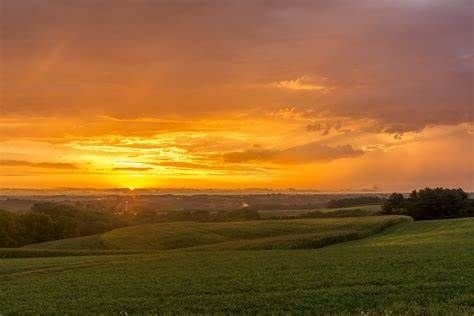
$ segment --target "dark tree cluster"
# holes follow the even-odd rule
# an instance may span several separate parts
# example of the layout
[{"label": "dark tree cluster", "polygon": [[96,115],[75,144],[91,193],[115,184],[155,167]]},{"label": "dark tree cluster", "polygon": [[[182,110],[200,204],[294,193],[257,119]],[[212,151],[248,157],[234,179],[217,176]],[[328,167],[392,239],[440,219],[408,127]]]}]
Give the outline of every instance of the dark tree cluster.
[{"label": "dark tree cluster", "polygon": [[44,214],[31,212],[23,214],[16,214],[1,210],[0,211],[0,247],[16,247],[31,243],[47,241],[61,238],[74,237],[78,236],[77,226],[60,218],[56,223],[50,216]]},{"label": "dark tree cluster", "polygon": [[100,233],[119,227],[126,225],[126,222],[117,216],[110,213],[94,210],[87,210],[75,205],[47,202],[34,204],[30,211],[22,214],[11,213],[6,211],[0,210],[0,247],[16,247],[28,244],[66,238],[82,236]]},{"label": "dark tree cluster", "polygon": [[411,216],[416,220],[446,218],[465,217],[474,216],[474,200],[468,198],[468,195],[461,189],[429,188],[418,190],[414,190],[406,199],[402,193],[392,193],[385,202],[383,206],[384,213],[389,214],[403,214]]}]

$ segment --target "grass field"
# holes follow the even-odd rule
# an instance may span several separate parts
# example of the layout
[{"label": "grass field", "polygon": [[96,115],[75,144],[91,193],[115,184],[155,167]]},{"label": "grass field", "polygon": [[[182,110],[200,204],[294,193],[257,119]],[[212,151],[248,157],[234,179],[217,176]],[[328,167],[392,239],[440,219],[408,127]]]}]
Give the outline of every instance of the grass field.
[{"label": "grass field", "polygon": [[27,246],[27,249],[75,250],[122,250],[137,251],[164,250],[203,247],[207,249],[233,250],[240,249],[280,249],[315,248],[337,242],[362,238],[395,224],[410,220],[407,216],[372,216],[370,217],[317,219],[277,220],[238,222],[212,223],[180,222],[152,224],[127,227],[113,230],[104,234],[79,238],[67,239]]},{"label": "grass field", "polygon": [[354,314],[369,313],[427,315],[474,315],[474,218],[432,221],[409,222],[391,227],[379,234],[366,238],[317,249],[289,250],[227,251],[185,251],[181,250],[163,251],[146,254],[15,259],[3,259],[0,263],[0,314],[66,314],[117,313],[261,313]]},{"label": "grass field", "polygon": [[328,208],[308,209],[304,209],[276,210],[259,210],[260,217],[264,219],[274,218],[297,217],[312,212],[318,212],[322,214],[333,215],[337,215],[333,217],[358,216],[366,216],[375,215],[379,214],[382,209],[380,205],[365,205],[361,206],[350,207],[340,208]]}]

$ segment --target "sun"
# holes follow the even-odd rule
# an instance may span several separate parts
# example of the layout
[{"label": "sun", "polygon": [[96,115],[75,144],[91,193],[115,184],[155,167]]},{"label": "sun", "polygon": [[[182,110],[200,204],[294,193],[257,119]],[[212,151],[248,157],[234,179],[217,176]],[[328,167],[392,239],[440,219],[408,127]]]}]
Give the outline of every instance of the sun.
[{"label": "sun", "polygon": [[154,187],[157,183],[157,177],[153,175],[144,175],[124,173],[109,175],[109,183],[114,187],[126,188],[130,190],[130,191],[134,191],[138,189]]}]

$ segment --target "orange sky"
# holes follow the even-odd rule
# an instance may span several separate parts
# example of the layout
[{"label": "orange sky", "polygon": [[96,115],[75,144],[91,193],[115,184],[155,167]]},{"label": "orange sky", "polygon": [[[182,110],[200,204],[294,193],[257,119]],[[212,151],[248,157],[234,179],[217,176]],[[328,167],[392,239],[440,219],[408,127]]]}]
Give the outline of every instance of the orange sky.
[{"label": "orange sky", "polygon": [[473,55],[473,10],[469,1],[279,1],[233,2],[229,1],[177,2],[129,1],[6,1],[2,15],[0,154],[0,188],[110,187],[271,188],[308,188],[324,190],[407,190],[424,186],[450,186],[474,190]]}]

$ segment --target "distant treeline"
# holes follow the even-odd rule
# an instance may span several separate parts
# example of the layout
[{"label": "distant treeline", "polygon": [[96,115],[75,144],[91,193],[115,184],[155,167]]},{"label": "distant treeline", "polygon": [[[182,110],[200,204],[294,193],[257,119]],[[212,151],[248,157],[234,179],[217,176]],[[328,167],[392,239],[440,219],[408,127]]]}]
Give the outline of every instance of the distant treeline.
[{"label": "distant treeline", "polygon": [[468,194],[461,189],[432,188],[427,188],[417,191],[415,189],[406,199],[402,193],[393,193],[385,202],[383,206],[383,210],[385,214],[400,214],[412,216],[415,220],[434,219],[464,217],[470,217],[474,216],[474,200],[468,198]]},{"label": "distant treeline", "polygon": [[348,207],[359,206],[375,204],[381,204],[385,201],[383,198],[376,196],[357,196],[359,197],[355,197],[336,199],[330,200],[327,204],[328,209],[329,208],[339,208]]},{"label": "distant treeline", "polygon": [[290,210],[313,209],[328,207],[335,208],[340,208],[348,206],[357,206],[369,204],[382,204],[377,196],[350,197],[353,195],[319,194],[260,194],[238,195],[208,195],[204,194],[194,195],[141,195],[131,194],[119,196],[55,196],[12,198],[0,199],[0,209],[17,212],[27,212],[34,203],[51,202],[69,204],[80,207],[101,210],[106,210],[116,213],[129,213],[139,212],[146,209],[164,212],[196,210],[202,210],[212,212],[239,210],[243,208],[254,210]]},{"label": "distant treeline", "polygon": [[260,194],[238,195],[213,195],[209,194],[189,195],[175,195],[171,194],[161,195],[141,195],[133,193],[128,195],[78,196],[25,196],[21,198],[15,197],[0,197],[0,209],[18,212],[27,212],[33,204],[44,202],[53,202],[69,204],[86,204],[95,209],[106,209],[115,212],[133,212],[148,209],[166,212],[171,211],[204,210],[212,212],[238,210],[245,207],[246,208],[257,210],[270,209],[304,209],[325,207],[326,203],[336,195],[314,194]]}]

